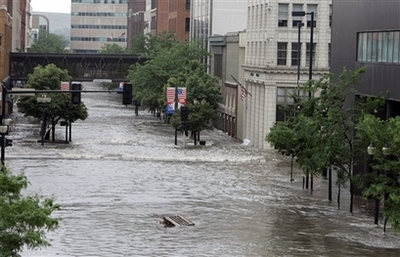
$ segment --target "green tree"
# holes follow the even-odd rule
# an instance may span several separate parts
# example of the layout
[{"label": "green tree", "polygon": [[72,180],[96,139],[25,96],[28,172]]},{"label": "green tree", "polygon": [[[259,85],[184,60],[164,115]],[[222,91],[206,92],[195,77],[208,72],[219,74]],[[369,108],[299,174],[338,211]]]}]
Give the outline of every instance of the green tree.
[{"label": "green tree", "polygon": [[[355,127],[363,113],[367,113],[379,107],[383,103],[379,98],[372,101],[358,101],[356,105],[350,106],[346,100],[350,97],[354,97],[355,93],[354,86],[358,83],[360,75],[365,72],[365,68],[361,68],[353,72],[346,70],[337,78],[334,78],[332,74],[325,76],[317,81],[312,81],[306,85],[306,89],[314,96],[310,98],[297,98],[295,102],[300,102],[295,108],[300,108],[297,114],[288,122],[271,129],[272,135],[268,135],[267,139],[278,149],[288,145],[293,148],[300,166],[305,172],[309,172],[314,175],[320,175],[322,169],[333,166],[337,172],[337,184],[339,189],[345,187],[349,186],[351,198],[350,199],[350,212],[353,212],[353,199],[355,183],[353,173],[353,167],[360,161],[359,157],[361,153],[365,152],[365,143],[360,137],[354,137]],[[296,135],[291,139],[283,138],[281,134],[285,134],[281,131],[286,130],[286,135]],[[340,208],[340,189],[338,192],[338,205]]]},{"label": "green tree", "polygon": [[400,230],[400,137],[398,132],[400,129],[400,116],[390,118],[385,121],[372,114],[365,114],[357,125],[357,136],[363,140],[371,144],[373,151],[373,162],[369,164],[372,166],[374,172],[365,174],[361,181],[363,186],[366,185],[363,195],[369,197],[379,198],[384,204],[384,208],[385,226],[387,218],[394,229]]},{"label": "green tree", "polygon": [[170,78],[177,78],[183,73],[185,73],[188,66],[192,60],[198,60],[207,56],[207,53],[198,42],[181,42],[167,34],[163,34],[157,37],[151,37],[147,54],[151,56],[151,58],[143,64],[138,64],[131,67],[129,71],[128,77],[134,86],[135,95],[138,100],[140,100],[142,106],[148,107],[151,111],[160,110],[165,106],[165,90],[164,88]]},{"label": "green tree", "polygon": [[[78,104],[72,104],[70,93],[47,93],[46,96],[50,97],[51,101],[46,108],[47,110],[47,117],[51,120],[52,130],[52,140],[55,141],[55,127],[60,119],[65,119],[73,122],[79,119],[84,120],[86,119],[88,115],[86,106],[82,103]],[[72,78],[69,75],[67,70],[59,68],[53,64],[49,64],[45,67],[39,66],[35,67],[34,72],[28,75],[27,88],[33,88],[36,90],[60,90],[60,85],[62,81],[68,81]],[[29,96],[24,96],[19,99],[17,103],[18,110],[26,116],[30,116],[41,119],[43,113],[43,106],[40,106],[37,102],[37,96],[33,97]]]},{"label": "green tree", "polygon": [[[204,130],[212,129],[212,125],[210,122],[216,117],[217,113],[218,103],[221,102],[222,98],[217,78],[208,74],[203,64],[198,60],[191,60],[188,64],[185,70],[176,77],[170,78],[166,87],[170,86],[175,87],[186,87],[187,93],[187,104],[189,111],[189,115],[188,119],[190,124],[190,130],[196,134]],[[173,115],[171,122],[174,127],[178,127],[181,123],[179,111]],[[162,100],[165,101],[165,93]]]},{"label": "green tree", "polygon": [[59,205],[55,204],[53,198],[46,198],[36,195],[27,196],[26,194],[22,194],[22,190],[27,188],[29,182],[25,175],[13,175],[8,169],[4,169],[0,174],[0,257],[17,257],[24,247],[31,249],[37,249],[43,247],[50,246],[49,242],[46,238],[46,232],[53,231],[58,227],[60,218],[52,217],[52,214],[59,209]]},{"label": "green tree", "polygon": [[115,43],[111,44],[106,44],[100,49],[99,54],[126,54],[127,52],[127,50],[123,47],[122,47]]},{"label": "green tree", "polygon": [[155,36],[148,34],[140,34],[135,36],[132,40],[131,48],[128,51],[133,54],[148,58],[154,58],[159,52],[164,50],[169,49],[175,46],[175,44],[179,42],[175,35],[170,32],[163,32]]},{"label": "green tree", "polygon": [[69,44],[69,41],[64,37],[63,36],[51,33],[47,34],[44,30],[39,32],[39,36],[37,41],[34,43],[32,45],[28,50],[28,52],[35,53],[67,53],[70,51],[67,48]]}]

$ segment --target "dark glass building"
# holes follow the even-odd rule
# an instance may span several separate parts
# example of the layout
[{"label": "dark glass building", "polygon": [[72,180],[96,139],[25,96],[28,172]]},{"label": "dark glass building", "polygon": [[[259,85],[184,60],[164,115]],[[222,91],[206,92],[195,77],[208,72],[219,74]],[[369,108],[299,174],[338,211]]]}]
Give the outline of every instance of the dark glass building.
[{"label": "dark glass building", "polygon": [[386,105],[386,110],[380,116],[385,119],[395,116],[400,115],[400,5],[400,1],[386,0],[377,1],[365,0],[333,0],[333,7],[332,32],[331,57],[331,70],[334,74],[338,74],[342,71],[343,67],[353,70],[363,66],[367,67],[366,74],[363,75],[361,82],[356,88],[359,95],[377,96],[381,92],[390,92],[390,100]]}]

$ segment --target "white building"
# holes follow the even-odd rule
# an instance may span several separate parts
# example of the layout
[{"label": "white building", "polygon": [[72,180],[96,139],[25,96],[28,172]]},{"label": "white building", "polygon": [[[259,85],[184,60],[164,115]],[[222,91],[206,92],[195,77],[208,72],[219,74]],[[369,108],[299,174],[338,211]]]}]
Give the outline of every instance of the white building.
[{"label": "white building", "polygon": [[84,1],[80,0],[71,0],[71,50],[75,53],[81,53],[85,54],[96,53],[106,44],[110,44],[115,43],[122,47],[126,47],[127,17],[127,0],[88,0]]},{"label": "white building", "polygon": [[[245,62],[243,66],[245,86],[252,96],[247,96],[244,101],[244,138],[249,139],[254,146],[263,149],[272,148],[264,139],[276,121],[284,120],[285,118],[280,106],[291,104],[290,95],[297,92],[297,87],[308,81],[309,77],[311,17],[314,12],[313,53],[312,79],[317,79],[329,72],[329,63],[331,30],[330,26],[332,13],[331,6],[332,0],[248,0],[248,15],[246,33],[247,41]],[[300,79],[298,84],[298,41],[299,30],[297,24],[302,22],[304,26],[300,28]],[[302,11],[306,14],[302,17],[292,17],[292,11]],[[308,92],[299,92],[306,97]]]}]

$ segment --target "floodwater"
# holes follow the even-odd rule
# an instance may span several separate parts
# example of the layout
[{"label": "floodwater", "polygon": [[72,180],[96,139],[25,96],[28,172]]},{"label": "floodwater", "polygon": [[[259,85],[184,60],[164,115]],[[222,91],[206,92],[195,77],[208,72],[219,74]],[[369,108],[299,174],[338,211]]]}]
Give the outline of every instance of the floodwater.
[{"label": "floodwater", "polygon": [[[361,206],[357,207],[353,215],[348,212],[346,195],[342,200],[343,206],[340,210],[326,199],[326,182],[322,179],[315,179],[315,189],[313,193],[302,189],[302,174],[295,168],[294,183],[289,181],[290,161],[272,151],[262,151],[243,145],[218,131],[202,133],[202,139],[206,140],[206,146],[192,146],[180,133],[177,147],[174,143],[174,132],[170,125],[165,124],[146,111],[141,110],[136,117],[132,106],[122,106],[121,95],[104,93],[82,93],[82,99],[89,109],[89,116],[87,120],[74,123],[72,127],[72,142],[39,145],[39,123],[15,113],[13,130],[10,136],[14,141],[14,146],[6,148],[6,165],[14,172],[25,172],[31,183],[27,193],[38,193],[45,196],[53,196],[63,208],[55,214],[63,219],[58,230],[47,235],[53,246],[36,251],[27,249],[21,256],[185,256],[265,257],[286,256],[330,256],[334,257],[353,256],[400,256],[400,235],[390,229],[384,234],[381,225],[374,225],[371,213]],[[182,215],[194,222],[196,226],[165,228],[160,226],[157,221],[165,215]],[[58,140],[63,140],[65,131],[61,126],[57,131]],[[85,89],[98,89],[92,84],[86,84]]]}]

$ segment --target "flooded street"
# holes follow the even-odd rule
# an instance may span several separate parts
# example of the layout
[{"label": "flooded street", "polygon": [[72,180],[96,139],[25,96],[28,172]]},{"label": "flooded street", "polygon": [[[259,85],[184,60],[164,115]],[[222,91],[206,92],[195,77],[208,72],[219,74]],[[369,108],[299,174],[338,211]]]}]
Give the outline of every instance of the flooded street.
[{"label": "flooded street", "polygon": [[[179,134],[178,145],[174,146],[174,130],[146,111],[140,111],[139,116],[135,116],[133,106],[122,106],[121,95],[104,93],[82,93],[82,100],[88,108],[89,116],[87,120],[74,123],[72,127],[72,143],[38,144],[40,124],[14,113],[14,125],[10,137],[14,140],[13,147],[7,147],[5,157],[6,166],[14,172],[25,172],[31,183],[28,192],[54,197],[63,208],[55,214],[63,219],[58,230],[48,235],[53,246],[36,251],[25,250],[21,256],[58,256],[62,257],[85,256],[176,256],[276,257],[320,256],[339,257],[348,256],[373,257],[400,256],[400,235],[393,232],[383,233],[382,225],[373,225],[373,216],[357,207],[354,215],[348,214],[347,199],[342,199],[342,209],[338,210],[336,204],[327,202],[326,183],[316,178],[314,194],[302,189],[300,170],[295,172],[295,182],[289,183],[290,161],[272,151],[261,151],[242,144],[217,131],[201,133],[202,139],[206,140],[206,146],[183,146],[183,136]],[[158,220],[163,216],[181,214],[194,222],[196,226],[165,228],[158,225]],[[64,128],[58,126],[57,135],[59,140],[64,139]],[[84,89],[100,89],[91,84],[85,84]]]}]

